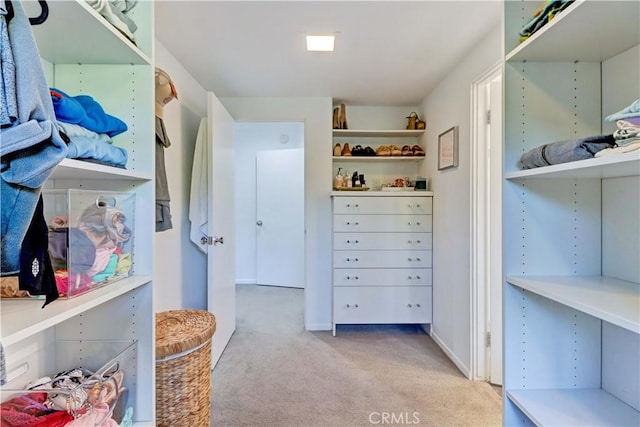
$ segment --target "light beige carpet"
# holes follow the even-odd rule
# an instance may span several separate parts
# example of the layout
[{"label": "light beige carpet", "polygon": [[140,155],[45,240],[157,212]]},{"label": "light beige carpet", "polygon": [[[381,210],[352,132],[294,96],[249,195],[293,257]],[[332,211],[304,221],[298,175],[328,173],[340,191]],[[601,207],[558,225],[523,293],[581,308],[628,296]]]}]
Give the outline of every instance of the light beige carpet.
[{"label": "light beige carpet", "polygon": [[303,325],[303,290],[252,285],[237,285],[237,329],[212,374],[212,425],[220,427],[252,426],[285,427],[399,426],[403,425],[426,426],[501,426],[501,397],[488,383],[468,381],[422,329],[412,326],[339,326],[336,338],[329,332],[306,332]]}]

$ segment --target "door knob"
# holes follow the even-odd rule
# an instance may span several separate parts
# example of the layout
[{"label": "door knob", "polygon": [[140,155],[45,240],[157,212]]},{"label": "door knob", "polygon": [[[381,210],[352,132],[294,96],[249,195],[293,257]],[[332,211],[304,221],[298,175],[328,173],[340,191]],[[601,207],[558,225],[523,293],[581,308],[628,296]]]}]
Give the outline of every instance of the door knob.
[{"label": "door knob", "polygon": [[259,220],[255,223],[259,226],[262,226],[263,224],[264,223],[260,220]]}]

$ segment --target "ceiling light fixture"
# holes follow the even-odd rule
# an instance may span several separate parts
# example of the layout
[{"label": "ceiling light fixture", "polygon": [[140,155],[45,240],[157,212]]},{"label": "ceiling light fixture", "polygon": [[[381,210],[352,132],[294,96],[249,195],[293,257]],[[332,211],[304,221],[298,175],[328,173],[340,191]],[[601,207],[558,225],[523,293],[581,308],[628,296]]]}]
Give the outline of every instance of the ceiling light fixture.
[{"label": "ceiling light fixture", "polygon": [[307,35],[306,38],[308,51],[334,51],[334,43],[335,35]]}]

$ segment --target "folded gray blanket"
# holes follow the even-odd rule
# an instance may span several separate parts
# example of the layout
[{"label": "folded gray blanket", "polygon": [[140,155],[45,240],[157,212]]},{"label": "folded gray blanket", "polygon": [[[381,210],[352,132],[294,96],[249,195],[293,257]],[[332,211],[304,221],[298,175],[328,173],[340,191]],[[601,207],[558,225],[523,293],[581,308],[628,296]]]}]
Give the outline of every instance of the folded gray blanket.
[{"label": "folded gray blanket", "polygon": [[579,160],[593,158],[597,152],[607,148],[611,148],[615,146],[616,142],[613,135],[598,135],[575,140],[559,141],[542,145],[531,150],[523,154],[520,159],[519,166],[522,169],[528,169]]}]

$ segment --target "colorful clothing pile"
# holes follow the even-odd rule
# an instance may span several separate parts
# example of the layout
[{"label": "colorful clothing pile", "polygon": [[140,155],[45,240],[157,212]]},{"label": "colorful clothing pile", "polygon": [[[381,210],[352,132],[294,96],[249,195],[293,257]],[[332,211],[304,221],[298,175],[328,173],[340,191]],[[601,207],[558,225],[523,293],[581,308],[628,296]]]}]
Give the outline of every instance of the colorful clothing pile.
[{"label": "colorful clothing pile", "polygon": [[565,9],[571,4],[573,3],[573,0],[549,0],[535,13],[533,18],[520,30],[520,40],[521,42],[526,40],[537,31],[549,22],[559,13]]},{"label": "colorful clothing pile", "polygon": [[595,155],[598,157],[624,153],[640,150],[640,98],[629,106],[620,111],[609,116],[605,120],[608,122],[616,122],[617,128],[613,135],[615,139],[615,147],[600,151]]},{"label": "colorful clothing pile", "polygon": [[120,147],[113,145],[112,138],[126,131],[128,127],[121,119],[106,113],[100,104],[90,96],[86,95],[70,96],[57,88],[49,88],[59,131],[68,138],[68,147],[67,158],[79,159],[122,168],[126,168],[127,158],[127,151]]}]

